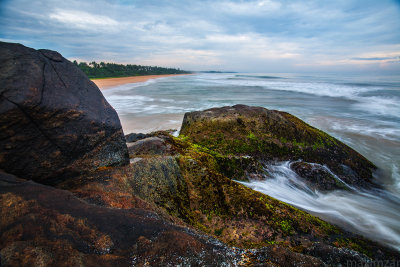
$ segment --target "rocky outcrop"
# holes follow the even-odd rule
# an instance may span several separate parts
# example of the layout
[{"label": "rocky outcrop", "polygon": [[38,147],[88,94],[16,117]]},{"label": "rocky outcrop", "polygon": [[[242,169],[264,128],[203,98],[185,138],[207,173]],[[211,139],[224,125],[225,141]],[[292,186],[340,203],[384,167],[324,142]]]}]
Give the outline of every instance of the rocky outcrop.
[{"label": "rocky outcrop", "polygon": [[[252,264],[270,261],[287,266],[288,262],[301,262],[303,257],[309,260],[314,259],[312,265],[337,264],[345,265],[348,260],[365,263],[372,259],[395,258],[400,256],[389,249],[332,225],[280,201],[246,187],[221,174],[218,162],[220,154],[202,146],[189,142],[185,136],[176,138],[160,132],[138,142],[141,146],[143,142],[157,140],[159,146],[146,154],[144,150],[130,154],[132,164],[117,175],[113,174],[113,182],[120,181],[118,185],[114,184],[112,187],[124,188],[127,192],[153,204],[174,218],[182,219],[176,223],[191,226],[217,238],[224,243],[247,250],[252,249],[246,255]],[[330,177],[315,165],[316,179],[322,181],[327,189],[331,189]],[[77,191],[84,195],[82,188]],[[90,188],[94,186],[92,181]]]},{"label": "rocky outcrop", "polygon": [[[315,163],[326,166],[345,183],[359,187],[367,187],[376,186],[373,182],[373,172],[376,168],[371,162],[349,147],[338,140],[319,130],[310,126],[294,116],[285,112],[241,105],[231,107],[215,108],[209,110],[186,113],[183,122],[180,134],[192,143],[197,144],[219,153],[220,170],[234,179],[247,179],[248,173],[261,173],[257,168],[257,162],[261,164],[266,161],[301,160],[310,163]],[[237,168],[238,162],[242,164],[247,161],[250,163],[250,169],[245,172],[236,170],[243,170],[243,167]],[[302,178],[307,180],[307,175]]]},{"label": "rocky outcrop", "polygon": [[128,154],[123,133],[117,113],[107,102],[95,84],[89,80],[83,72],[55,51],[45,50],[36,50],[17,44],[0,42],[0,129],[0,168],[7,172],[22,176],[46,184],[55,184],[67,177],[72,176],[78,173],[100,167],[127,164],[128,160]]}]

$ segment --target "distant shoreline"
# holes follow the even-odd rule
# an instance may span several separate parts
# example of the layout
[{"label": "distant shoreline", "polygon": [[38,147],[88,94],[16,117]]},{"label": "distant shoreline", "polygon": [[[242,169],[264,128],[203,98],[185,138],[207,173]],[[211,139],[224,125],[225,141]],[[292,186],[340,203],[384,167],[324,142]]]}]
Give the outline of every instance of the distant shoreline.
[{"label": "distant shoreline", "polygon": [[187,75],[192,75],[190,74],[165,74],[163,75],[152,75],[136,76],[124,77],[112,78],[108,78],[90,79],[102,90],[109,89],[109,88],[125,84],[132,83],[144,82],[150,80],[150,79],[154,79],[166,77],[178,76]]}]

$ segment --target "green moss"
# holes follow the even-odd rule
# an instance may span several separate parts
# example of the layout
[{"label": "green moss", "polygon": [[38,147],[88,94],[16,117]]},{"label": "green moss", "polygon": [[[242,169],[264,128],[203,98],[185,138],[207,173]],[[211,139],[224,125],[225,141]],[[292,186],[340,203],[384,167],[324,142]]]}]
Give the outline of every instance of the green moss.
[{"label": "green moss", "polygon": [[248,139],[255,140],[257,139],[255,135],[253,134],[255,133],[250,132],[247,136]]},{"label": "green moss", "polygon": [[303,142],[297,142],[296,140],[292,140],[291,143],[295,146],[297,146],[303,148],[307,147],[307,144]]},{"label": "green moss", "polygon": [[179,136],[174,139],[178,139],[183,141],[187,141],[189,137],[190,136],[186,136],[182,134],[179,135]]},{"label": "green moss", "polygon": [[292,225],[290,221],[288,221],[284,220],[284,221],[279,222],[279,225],[283,233],[287,234],[287,235],[291,233],[292,227]]}]

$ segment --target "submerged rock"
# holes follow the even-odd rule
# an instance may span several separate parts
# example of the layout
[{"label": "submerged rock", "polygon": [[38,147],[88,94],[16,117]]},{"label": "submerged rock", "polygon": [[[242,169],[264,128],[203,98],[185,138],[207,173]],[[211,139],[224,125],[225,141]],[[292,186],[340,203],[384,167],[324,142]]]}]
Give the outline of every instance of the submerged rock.
[{"label": "submerged rock", "polygon": [[[289,113],[257,107],[241,105],[230,107],[214,108],[203,111],[191,112],[185,114],[180,134],[189,141],[207,148],[220,154],[220,167],[222,172],[236,179],[247,179],[246,174],[241,167],[237,168],[237,158],[252,159],[261,163],[265,161],[302,160],[309,163],[316,163],[326,166],[337,176],[346,183],[353,186],[364,187],[376,186],[373,182],[373,172],[376,168],[371,162],[345,144],[323,132],[305,123]],[[256,166],[253,162],[251,166]]]},{"label": "submerged rock", "polygon": [[82,71],[55,51],[45,50],[35,50],[22,45],[0,42],[0,81],[1,85],[0,92],[0,168],[8,172],[28,178],[46,184],[55,184],[67,177],[85,171],[100,167],[127,164],[129,160],[125,140],[119,119],[116,112],[107,102],[95,84],[89,80]]},{"label": "submerged rock", "polygon": [[291,169],[297,173],[306,183],[310,188],[321,191],[344,190],[350,190],[351,188],[342,181],[325,167],[319,164],[313,163],[309,163],[298,161],[290,164]]}]

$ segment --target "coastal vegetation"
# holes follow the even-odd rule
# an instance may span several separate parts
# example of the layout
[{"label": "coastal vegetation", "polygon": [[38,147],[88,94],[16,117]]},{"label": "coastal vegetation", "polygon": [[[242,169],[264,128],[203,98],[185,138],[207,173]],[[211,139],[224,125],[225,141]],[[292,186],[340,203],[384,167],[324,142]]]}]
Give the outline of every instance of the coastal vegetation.
[{"label": "coastal vegetation", "polygon": [[154,75],[177,74],[187,74],[191,73],[191,72],[178,69],[174,68],[167,68],[155,66],[151,66],[133,65],[129,64],[127,65],[112,63],[108,63],[102,62],[98,63],[94,61],[89,63],[85,62],[79,62],[79,64],[76,60],[72,62],[77,66],[90,78],[104,78],[127,77],[131,76]]}]

